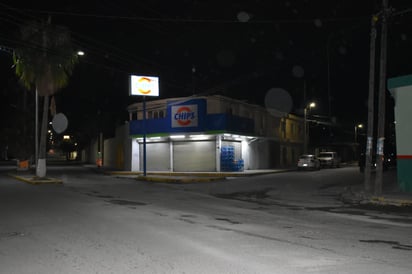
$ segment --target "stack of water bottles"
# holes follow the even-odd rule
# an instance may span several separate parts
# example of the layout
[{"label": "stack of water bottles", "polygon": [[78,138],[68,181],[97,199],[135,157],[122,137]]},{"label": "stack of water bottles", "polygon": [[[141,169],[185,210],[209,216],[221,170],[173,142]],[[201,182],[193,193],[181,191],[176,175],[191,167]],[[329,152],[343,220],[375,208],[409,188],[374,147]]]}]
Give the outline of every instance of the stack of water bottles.
[{"label": "stack of water bottles", "polygon": [[228,146],[222,146],[221,149],[221,170],[224,171],[243,171],[244,167],[244,163],[243,159],[241,159],[235,160],[235,153],[234,146],[230,145],[226,145]]}]

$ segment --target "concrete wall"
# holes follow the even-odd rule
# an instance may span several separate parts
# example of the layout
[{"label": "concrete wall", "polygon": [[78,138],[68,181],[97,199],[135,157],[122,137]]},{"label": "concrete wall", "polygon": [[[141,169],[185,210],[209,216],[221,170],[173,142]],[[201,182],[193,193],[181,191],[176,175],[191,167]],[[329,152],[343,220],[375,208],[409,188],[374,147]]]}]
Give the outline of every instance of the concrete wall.
[{"label": "concrete wall", "polygon": [[82,150],[81,154],[82,156],[82,160],[86,163],[92,164],[96,164],[98,148],[98,141],[99,140],[95,139],[93,140],[92,140],[89,146]]},{"label": "concrete wall", "polygon": [[104,140],[104,157],[103,166],[113,169],[124,170],[131,170],[131,140],[129,137],[129,128],[128,124],[126,124],[121,126],[116,129],[116,133],[114,138]]}]

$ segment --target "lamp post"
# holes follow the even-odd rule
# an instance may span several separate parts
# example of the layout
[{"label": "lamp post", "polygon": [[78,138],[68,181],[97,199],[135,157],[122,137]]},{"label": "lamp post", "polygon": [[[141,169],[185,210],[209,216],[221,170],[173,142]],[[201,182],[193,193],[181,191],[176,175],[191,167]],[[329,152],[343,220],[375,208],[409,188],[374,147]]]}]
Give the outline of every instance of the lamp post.
[{"label": "lamp post", "polygon": [[363,128],[363,124],[357,124],[357,126],[356,124],[354,128],[355,130],[355,134],[354,138],[356,144],[357,143],[358,129],[359,129]]},{"label": "lamp post", "polygon": [[310,111],[310,109],[316,107],[316,104],[313,102],[312,102],[305,106],[304,111],[304,154],[307,154],[308,143],[309,137],[309,133],[307,120],[308,110]]}]

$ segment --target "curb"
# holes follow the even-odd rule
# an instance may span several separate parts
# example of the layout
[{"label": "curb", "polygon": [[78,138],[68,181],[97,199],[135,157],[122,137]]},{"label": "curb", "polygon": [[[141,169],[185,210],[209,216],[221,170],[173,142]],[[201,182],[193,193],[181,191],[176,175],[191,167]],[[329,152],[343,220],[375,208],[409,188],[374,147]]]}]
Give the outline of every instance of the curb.
[{"label": "curb", "polygon": [[281,173],[290,171],[293,169],[283,169],[279,170],[267,171],[249,173],[249,172],[185,172],[147,172],[146,176],[143,176],[143,172],[139,171],[104,171],[102,174],[112,176],[136,176],[135,180],[142,181],[150,182],[167,183],[183,184],[196,183],[204,183],[216,181],[221,180],[225,180],[231,177],[250,177],[260,175],[270,174],[277,173]]},{"label": "curb", "polygon": [[401,198],[397,199],[398,198],[392,198],[381,196],[370,196],[363,193],[346,192],[341,194],[341,200],[342,202],[356,206],[367,206],[381,208],[387,207],[408,208],[412,208],[412,200],[408,199]]},{"label": "curb", "polygon": [[199,177],[195,177],[177,178],[173,178],[164,176],[158,177],[146,176],[146,177],[141,175],[136,178],[136,180],[149,182],[170,183],[182,184],[191,183],[201,183],[227,179],[224,177],[202,177],[204,178]]},{"label": "curb", "polygon": [[381,197],[370,197],[372,198],[368,201],[372,204],[378,205],[381,206],[393,206],[408,207],[412,207],[412,200],[402,199],[397,199]]},{"label": "curb", "polygon": [[[226,177],[248,177],[252,176],[270,174],[275,173],[279,173],[288,172],[296,169],[283,169],[281,170],[267,171],[251,173],[245,172],[231,173],[233,172],[194,172],[196,173],[190,172],[147,172],[147,175],[154,175],[160,177],[174,176],[191,177],[221,177],[219,178]],[[105,171],[104,174],[107,175],[131,175],[142,176],[143,172],[139,171],[134,172],[132,171]]]},{"label": "curb", "polygon": [[20,181],[30,184],[34,185],[51,184],[61,184],[64,182],[60,179],[52,178],[46,178],[42,179],[34,177],[24,177],[16,175],[11,174],[7,174],[11,177]]}]

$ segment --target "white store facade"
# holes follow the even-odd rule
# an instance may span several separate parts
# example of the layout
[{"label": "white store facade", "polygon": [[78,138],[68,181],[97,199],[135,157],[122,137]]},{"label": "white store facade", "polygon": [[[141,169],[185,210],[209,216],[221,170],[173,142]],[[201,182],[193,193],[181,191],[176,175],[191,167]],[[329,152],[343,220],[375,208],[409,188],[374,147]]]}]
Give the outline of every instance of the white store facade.
[{"label": "white store facade", "polygon": [[142,171],[144,162],[144,140],[142,136],[146,135],[146,170],[151,171],[190,172],[240,171],[250,169],[269,169],[284,166],[294,165],[297,158],[302,152],[303,146],[303,120],[297,116],[286,114],[279,116],[270,114],[265,108],[226,97],[214,95],[215,96],[203,96],[163,99],[159,99],[145,102],[146,119],[143,119],[143,102],[133,104],[128,107],[129,117],[128,131],[129,139],[126,147],[131,150],[124,153],[130,155],[124,158],[131,163],[125,163],[124,169],[134,171]]}]

